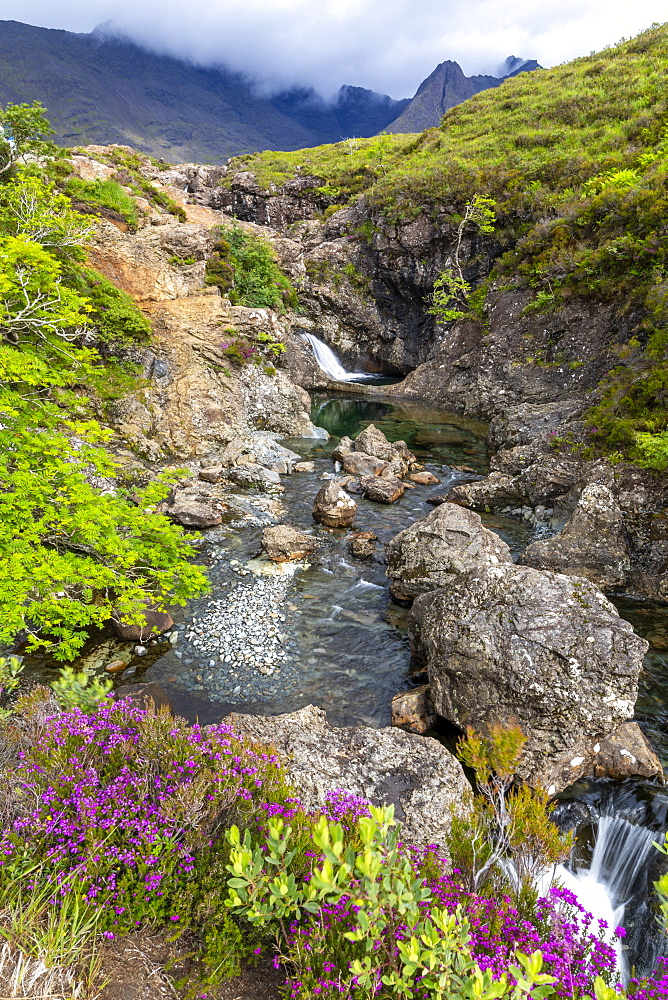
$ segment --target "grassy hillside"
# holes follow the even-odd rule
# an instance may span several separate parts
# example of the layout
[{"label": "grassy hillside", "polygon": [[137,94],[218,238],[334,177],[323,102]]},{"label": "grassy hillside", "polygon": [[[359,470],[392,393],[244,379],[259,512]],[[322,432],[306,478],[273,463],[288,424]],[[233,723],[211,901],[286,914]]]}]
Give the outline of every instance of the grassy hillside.
[{"label": "grassy hillside", "polygon": [[591,415],[606,450],[619,451],[663,469],[668,465],[668,226],[668,26],[662,24],[607,50],[550,70],[519,75],[447,112],[439,127],[413,136],[383,136],[356,144],[344,143],[289,154],[265,153],[243,159],[244,168],[254,170],[261,184],[282,183],[300,169],[323,177],[323,191],[342,204],[364,193],[372,215],[398,222],[425,213],[436,218],[443,212],[461,212],[465,202],[478,193],[496,201],[497,233],[508,250],[497,262],[490,278],[534,290],[534,310],[555,310],[573,295],[618,303],[620,311],[641,307],[644,318],[629,343],[619,346],[620,361],[603,388],[603,399]]}]

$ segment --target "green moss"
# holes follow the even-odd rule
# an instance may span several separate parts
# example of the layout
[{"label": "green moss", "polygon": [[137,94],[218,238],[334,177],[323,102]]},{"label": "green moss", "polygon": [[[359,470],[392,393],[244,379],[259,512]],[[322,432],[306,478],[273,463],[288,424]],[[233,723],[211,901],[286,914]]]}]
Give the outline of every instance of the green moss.
[{"label": "green moss", "polygon": [[220,227],[213,251],[206,263],[205,283],[218,286],[222,293],[227,295],[232,303],[250,307],[271,308],[280,312],[297,304],[297,294],[291,283],[278,266],[274,252],[271,246],[254,233],[245,231],[238,224],[230,227]]}]

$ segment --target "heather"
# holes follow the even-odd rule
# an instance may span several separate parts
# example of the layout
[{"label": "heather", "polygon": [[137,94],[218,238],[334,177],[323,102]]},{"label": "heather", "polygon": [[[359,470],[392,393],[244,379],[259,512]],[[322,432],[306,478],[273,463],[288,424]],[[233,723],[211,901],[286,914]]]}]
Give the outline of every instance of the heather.
[{"label": "heather", "polygon": [[[414,849],[404,844],[391,808],[377,808],[342,791],[329,793],[319,814],[305,811],[272,749],[243,742],[226,724],[202,727],[123,701],[104,700],[88,712],[75,708],[61,713],[49,692],[39,688],[20,696],[2,727],[3,834],[0,843],[0,906],[5,916],[0,932],[25,961],[44,957],[47,941],[62,943],[48,952],[50,965],[78,969],[79,996],[95,984],[95,944],[150,926],[187,942],[192,960],[182,990],[215,996],[216,984],[265,952],[286,969],[286,997],[469,997],[582,997],[615,982],[615,953],[572,896],[557,888],[543,898],[518,895],[509,883],[490,892],[471,891],[465,873],[452,867],[443,848]],[[653,1000],[664,981],[660,973],[654,983],[633,985],[635,997]]]}]

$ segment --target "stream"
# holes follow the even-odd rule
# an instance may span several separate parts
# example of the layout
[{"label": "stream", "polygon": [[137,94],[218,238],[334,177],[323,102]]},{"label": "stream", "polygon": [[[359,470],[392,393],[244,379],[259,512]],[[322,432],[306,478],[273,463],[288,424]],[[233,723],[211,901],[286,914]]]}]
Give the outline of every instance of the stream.
[{"label": "stream", "polygon": [[[413,686],[405,608],[392,604],[381,558],[360,562],[349,554],[346,531],[332,531],[314,524],[311,513],[314,496],[334,470],[330,454],[342,435],[354,436],[372,421],[392,441],[402,439],[440,483],[408,490],[396,505],[376,504],[359,495],[355,531],[374,531],[379,539],[378,552],[396,533],[431,510],[428,497],[446,492],[456,483],[487,474],[486,426],[423,404],[384,397],[379,395],[313,394],[312,420],[329,431],[331,440],[294,439],[282,442],[314,465],[314,470],[283,477],[284,492],[274,497],[236,491],[229,522],[202,533],[199,559],[208,569],[212,593],[172,612],[175,623],[169,641],[148,645],[140,655],[125,643],[125,657],[132,660],[116,685],[156,680],[165,688],[178,714],[205,724],[219,720],[231,711],[268,715],[293,711],[310,703],[322,707],[333,725],[389,726],[392,696]],[[652,883],[666,866],[651,842],[661,838],[668,822],[668,794],[655,782],[578,782],[559,797],[557,821],[578,830],[578,846],[561,879],[597,917],[606,916],[628,927],[620,966],[648,972],[661,948]],[[637,709],[637,719],[664,763],[668,763],[668,607],[621,597],[615,601],[619,611],[650,642]],[[278,521],[314,533],[320,544],[309,564],[274,564],[261,557],[260,538],[264,527]],[[516,558],[532,538],[532,526],[488,513],[481,519],[507,542]],[[86,665],[98,671],[118,653],[119,643],[104,633],[87,647]]]}]

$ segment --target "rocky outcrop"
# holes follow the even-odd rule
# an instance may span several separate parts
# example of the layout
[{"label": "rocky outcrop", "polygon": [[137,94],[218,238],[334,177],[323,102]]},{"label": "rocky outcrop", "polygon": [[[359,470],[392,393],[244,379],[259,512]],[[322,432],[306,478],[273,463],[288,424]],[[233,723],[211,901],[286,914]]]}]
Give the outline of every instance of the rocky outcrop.
[{"label": "rocky outcrop", "polygon": [[277,562],[296,561],[305,559],[314,552],[318,542],[314,537],[287,525],[276,525],[264,529],[261,539],[261,547],[271,561]]},{"label": "rocky outcrop", "polygon": [[597,483],[586,486],[573,513],[560,533],[551,538],[537,541],[529,545],[519,560],[521,564],[587,578],[605,591],[621,587],[627,580],[631,566],[630,555],[623,514],[608,487]]},{"label": "rocky outcrop", "polygon": [[[537,785],[565,787],[557,774],[565,757],[580,764],[582,741],[607,736],[633,715],[641,666],[647,643],[638,637],[601,592],[587,580],[506,564],[481,568],[453,580],[447,588],[426,596],[417,639],[428,668],[431,698],[436,712],[463,728],[483,729],[488,723],[519,724],[528,738],[519,774]],[[577,775],[573,765],[567,785]]]},{"label": "rocky outcrop", "polygon": [[312,510],[312,515],[315,521],[327,527],[334,528],[347,528],[351,526],[357,513],[357,504],[340,486],[337,480],[332,480],[321,488],[315,497]]},{"label": "rocky outcrop", "polygon": [[391,581],[390,588],[393,596],[399,601],[409,601],[424,592],[447,586],[473,569],[509,563],[511,559],[509,547],[497,535],[484,527],[479,515],[450,503],[445,503],[398,534],[386,545],[387,574]]},{"label": "rocky outcrop", "polygon": [[340,790],[364,798],[377,805],[394,805],[396,818],[402,822],[402,837],[406,842],[418,845],[445,844],[453,814],[463,816],[468,812],[471,795],[470,788],[458,761],[438,741],[413,735],[399,729],[337,728],[328,725],[323,711],[311,705],[291,714],[272,717],[232,715],[225,720],[237,733],[263,745],[275,748],[283,756],[288,779],[295,787],[300,799],[308,809],[320,809],[326,804],[326,793]]}]

